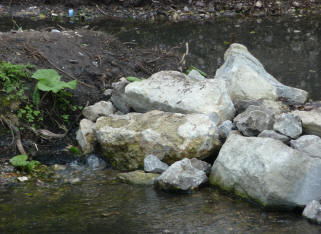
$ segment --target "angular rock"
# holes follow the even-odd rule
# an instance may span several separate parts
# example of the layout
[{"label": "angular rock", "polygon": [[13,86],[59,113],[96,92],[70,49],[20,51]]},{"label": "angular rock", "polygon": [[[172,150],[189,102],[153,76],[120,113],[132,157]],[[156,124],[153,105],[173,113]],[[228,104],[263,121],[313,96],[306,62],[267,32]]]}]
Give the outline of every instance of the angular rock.
[{"label": "angular rock", "polygon": [[312,156],[317,157],[321,159],[321,138],[317,136],[313,135],[306,135],[302,136],[296,140],[291,140],[290,143],[292,147],[298,150],[306,153]]},{"label": "angular rock", "polygon": [[266,207],[278,207],[287,208],[302,207],[312,200],[320,198],[321,190],[321,159],[313,157],[307,154],[291,148],[279,141],[269,138],[249,137],[245,137],[233,132],[229,136],[222,148],[212,168],[210,178],[210,183],[228,191],[233,191],[240,196],[251,199]]},{"label": "angular rock", "polygon": [[238,115],[234,118],[234,123],[239,131],[240,131],[246,136],[256,136],[261,132],[265,130],[269,130],[273,128],[274,120],[274,113],[267,109],[262,106],[254,106],[250,105],[246,110],[246,111]]},{"label": "angular rock", "polygon": [[215,79],[224,80],[227,84],[231,98],[234,104],[238,100],[250,99],[254,100],[261,99],[261,98],[274,100],[281,99],[293,104],[297,103],[300,104],[306,102],[308,95],[306,91],[284,85],[278,81],[264,69],[263,65],[251,54],[249,52],[245,46],[234,42],[225,53],[224,57],[225,63],[216,71]]},{"label": "angular rock", "polygon": [[152,154],[156,156],[164,162],[170,164],[185,157],[190,158],[197,157],[195,158],[203,159],[209,156],[220,148],[221,143],[218,139],[217,128],[215,123],[211,120],[209,116],[202,114],[190,114],[186,115],[178,113],[173,113],[157,111],[152,111],[145,113],[130,113],[126,115],[111,115],[99,118],[95,125],[94,132],[97,139],[101,146],[103,153],[109,160],[113,167],[122,170],[135,170],[143,167],[145,155]]},{"label": "angular rock", "polygon": [[173,164],[164,172],[159,176],[155,182],[157,186],[164,190],[169,191],[190,191],[195,189],[208,180],[208,179],[204,171],[198,169],[194,167],[189,159],[185,158]]},{"label": "angular rock", "polygon": [[293,111],[292,113],[300,117],[301,121],[302,121],[303,131],[305,134],[314,135],[321,137],[321,120],[320,122],[321,116],[321,108],[320,108],[309,111]]},{"label": "angular rock", "polygon": [[154,182],[159,176],[159,174],[147,173],[143,172],[145,171],[143,171],[139,170],[130,172],[124,173],[119,173],[116,178],[125,183],[126,183],[138,185],[150,185],[154,184]]},{"label": "angular rock", "polygon": [[211,79],[197,80],[177,71],[162,71],[152,75],[149,79],[144,80],[140,82],[134,82],[126,86],[125,90],[126,100],[129,106],[138,112],[146,112],[152,110],[160,110],[168,112],[181,113],[204,113],[219,121],[227,120],[233,118],[234,114],[234,106],[228,94],[224,81]]},{"label": "angular rock", "polygon": [[159,160],[159,158],[151,154],[147,156],[146,156],[144,160],[144,170],[145,172],[154,173],[161,173],[165,171],[169,166],[165,163]]},{"label": "angular rock", "polygon": [[81,149],[84,154],[90,153],[92,152],[94,148],[94,144],[96,140],[95,135],[94,137],[93,131],[94,123],[90,120],[86,119],[82,119],[80,122],[78,131],[76,133],[76,139]]},{"label": "angular rock", "polygon": [[125,92],[125,88],[130,82],[125,79],[126,78],[121,78],[119,82],[116,82],[112,83],[113,90],[111,98],[111,101],[116,108],[123,113],[126,114],[130,112],[130,108],[128,104],[127,105],[126,97],[124,93]]},{"label": "angular rock", "polygon": [[232,121],[228,120],[227,120],[222,123],[222,124],[218,126],[219,135],[221,139],[226,139],[228,136],[233,127],[233,125]]},{"label": "angular rock", "polygon": [[115,108],[114,108],[112,103],[108,101],[109,102],[103,101],[102,101],[95,103],[96,104],[84,108],[82,112],[83,115],[88,119],[94,122],[96,121],[96,119],[102,116],[106,116],[115,112]]},{"label": "angular rock", "polygon": [[287,144],[290,140],[290,138],[282,134],[280,134],[272,130],[265,130],[261,132],[258,136],[259,137],[271,138],[277,140],[282,141],[282,142]]},{"label": "angular rock", "polygon": [[204,161],[196,159],[197,158],[193,158],[191,159],[190,159],[192,166],[195,168],[205,172],[206,175],[209,175],[210,174],[211,166],[210,164]]},{"label": "angular rock", "polygon": [[199,71],[193,69],[194,70],[191,70],[188,74],[188,76],[194,79],[198,80],[202,80],[207,79],[202,75],[199,73],[201,72],[197,72]]},{"label": "angular rock", "polygon": [[290,138],[295,139],[298,137],[302,134],[302,126],[301,119],[297,116],[291,113],[283,113],[283,114],[276,116],[275,122],[273,126],[273,129],[278,132],[287,136],[292,137]]},{"label": "angular rock", "polygon": [[289,112],[289,107],[280,101],[275,101],[266,99],[262,99],[254,100],[247,99],[243,100],[237,100],[234,105],[237,113],[241,113],[245,111],[249,106],[256,106],[263,107],[271,112],[275,115],[280,114],[285,112]]},{"label": "angular rock", "polygon": [[308,203],[303,211],[302,215],[306,218],[313,222],[317,222],[315,223],[321,224],[321,205],[318,201],[314,200],[312,200],[312,201]]}]

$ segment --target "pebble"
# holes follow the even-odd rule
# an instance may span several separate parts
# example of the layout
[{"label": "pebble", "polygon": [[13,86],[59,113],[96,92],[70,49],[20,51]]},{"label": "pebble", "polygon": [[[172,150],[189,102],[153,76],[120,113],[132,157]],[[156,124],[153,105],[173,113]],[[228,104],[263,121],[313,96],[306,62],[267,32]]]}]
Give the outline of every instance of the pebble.
[{"label": "pebble", "polygon": [[17,177],[17,180],[21,182],[23,182],[28,181],[28,177],[24,176],[20,177]]},{"label": "pebble", "polygon": [[257,8],[261,8],[263,5],[264,4],[260,1],[257,1],[255,4],[255,5]]}]

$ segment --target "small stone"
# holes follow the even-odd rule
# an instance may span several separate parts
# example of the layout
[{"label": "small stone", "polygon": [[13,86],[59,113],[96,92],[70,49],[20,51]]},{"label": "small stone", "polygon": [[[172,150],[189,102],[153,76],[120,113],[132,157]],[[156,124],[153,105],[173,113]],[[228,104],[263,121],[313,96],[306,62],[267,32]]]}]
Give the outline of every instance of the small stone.
[{"label": "small stone", "polygon": [[307,204],[304,210],[302,215],[306,218],[310,220],[319,224],[321,224],[321,205],[318,201],[314,200],[313,200]]},{"label": "small stone", "polygon": [[228,120],[224,121],[220,126],[219,124],[218,128],[220,138],[225,139],[227,138],[233,127],[233,125],[232,121]]},{"label": "small stone", "polygon": [[113,90],[111,89],[106,89],[103,94],[108,98],[110,98],[112,94]]},{"label": "small stone", "polygon": [[288,143],[290,139],[290,138],[282,134],[280,134],[272,130],[265,130],[261,132],[258,136],[259,137],[271,138],[277,140],[282,141],[284,143]]},{"label": "small stone", "polygon": [[57,164],[55,164],[52,166],[53,170],[57,171],[61,171],[65,170],[67,166],[65,165]]},{"label": "small stone", "polygon": [[241,3],[237,3],[235,7],[236,12],[237,11],[241,11],[243,6],[243,4]]},{"label": "small stone", "polygon": [[197,1],[196,4],[196,6],[200,7],[204,7],[205,6],[204,2],[200,1]]},{"label": "small stone", "polygon": [[24,176],[20,177],[17,177],[17,179],[19,182],[23,182],[28,181],[28,177]]},{"label": "small stone", "polygon": [[161,161],[160,160],[159,158],[151,154],[147,156],[146,156],[144,160],[144,169],[146,172],[153,173],[163,173],[169,166],[165,163]]},{"label": "small stone", "polygon": [[68,182],[72,184],[75,184],[80,182],[81,181],[80,178],[76,177],[77,178],[72,178],[67,181]]},{"label": "small stone", "polygon": [[186,5],[183,10],[183,11],[188,12],[189,10],[189,9]]},{"label": "small stone", "polygon": [[297,1],[293,1],[292,4],[293,6],[298,8],[299,7],[302,5]]},{"label": "small stone", "polygon": [[84,108],[82,112],[83,115],[88,119],[92,121],[96,121],[96,119],[102,116],[109,116],[107,115],[112,114],[115,112],[115,108],[114,108],[112,103],[111,102],[102,101],[95,103],[96,104]]},{"label": "small stone", "polygon": [[261,8],[263,5],[264,4],[260,1],[257,1],[255,4],[255,5],[257,8]]},{"label": "small stone", "polygon": [[298,137],[302,134],[302,125],[301,121],[299,117],[291,113],[284,113],[282,114],[277,116],[274,123],[273,128],[276,131],[292,138],[292,139],[296,139]]},{"label": "small stone", "polygon": [[298,150],[306,153],[315,157],[317,157],[321,158],[321,138],[317,136],[313,135],[306,135],[302,136],[296,140],[291,140],[290,143],[292,147]]},{"label": "small stone", "polygon": [[94,123],[90,120],[86,119],[82,119],[80,122],[78,131],[76,133],[76,139],[84,154],[85,153],[90,153],[92,152],[94,147],[94,143],[96,139],[93,132]]},{"label": "small stone", "polygon": [[51,32],[54,33],[60,33],[60,31],[56,29],[52,29]]},{"label": "small stone", "polygon": [[87,157],[86,158],[86,163],[87,167],[88,167],[93,170],[97,170],[101,169],[100,170],[105,168],[106,166],[106,165],[105,161],[104,161],[93,154],[92,154]]},{"label": "small stone", "polygon": [[142,185],[150,185],[154,184],[154,182],[159,175],[160,174],[146,173],[144,171],[138,170],[136,171],[134,171],[126,173],[119,173],[117,176],[118,179],[123,182],[131,184]]}]

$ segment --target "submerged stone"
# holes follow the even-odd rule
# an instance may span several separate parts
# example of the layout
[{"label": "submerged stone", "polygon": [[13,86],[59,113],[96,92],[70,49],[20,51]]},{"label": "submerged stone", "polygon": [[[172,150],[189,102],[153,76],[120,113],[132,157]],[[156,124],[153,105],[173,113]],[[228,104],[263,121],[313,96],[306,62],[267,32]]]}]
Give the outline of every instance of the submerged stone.
[{"label": "submerged stone", "polygon": [[146,173],[143,171],[138,170],[132,172],[122,173],[118,174],[117,177],[120,181],[131,184],[142,185],[150,185],[154,184],[154,182],[159,175],[159,174],[150,173]]}]

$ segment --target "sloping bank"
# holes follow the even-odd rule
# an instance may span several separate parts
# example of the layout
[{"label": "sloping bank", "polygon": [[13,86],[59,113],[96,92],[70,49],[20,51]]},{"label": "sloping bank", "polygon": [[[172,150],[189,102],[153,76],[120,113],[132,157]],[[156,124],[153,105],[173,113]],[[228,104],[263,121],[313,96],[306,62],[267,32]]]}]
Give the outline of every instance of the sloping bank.
[{"label": "sloping bank", "polygon": [[[157,173],[164,171],[161,176],[153,180],[156,185],[164,190],[191,191],[208,181],[206,168],[199,159],[215,159],[209,178],[210,184],[248,199],[253,200],[265,207],[282,208],[290,209],[304,206],[313,200],[319,200],[321,193],[321,179],[320,129],[321,109],[318,103],[309,103],[309,111],[305,110],[308,95],[306,91],[283,85],[266,72],[262,64],[250,54],[245,46],[233,43],[224,55],[225,62],[217,72],[215,78],[205,78],[195,70],[188,75],[173,71],[164,71],[153,74],[150,78],[130,83],[125,78],[114,84],[110,101],[103,101],[87,108],[83,113],[87,119],[81,120],[76,139],[85,153],[90,153],[97,147],[101,148],[105,157],[110,161],[114,168],[122,170],[133,170],[150,168],[150,154],[155,155],[155,165],[159,165],[160,160],[170,165]],[[107,111],[102,105],[115,106]],[[305,140],[313,137],[313,141]],[[138,173],[144,178],[144,173]]]}]

